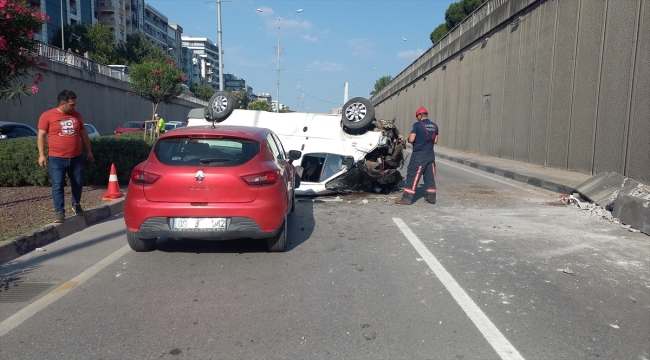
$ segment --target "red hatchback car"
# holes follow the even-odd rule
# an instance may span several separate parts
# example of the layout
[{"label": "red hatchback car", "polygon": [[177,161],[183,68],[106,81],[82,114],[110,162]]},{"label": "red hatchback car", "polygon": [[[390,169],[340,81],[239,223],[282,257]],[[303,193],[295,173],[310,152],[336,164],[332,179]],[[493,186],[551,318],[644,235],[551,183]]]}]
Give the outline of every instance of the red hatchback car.
[{"label": "red hatchback car", "polygon": [[241,126],[197,126],[179,128],[160,137],[154,145],[148,159],[135,167],[132,173],[124,205],[127,241],[132,249],[139,252],[155,250],[157,237],[187,238],[213,240],[244,239],[268,239],[268,251],[286,251],[287,215],[294,207],[297,176],[292,161],[301,157],[301,152],[293,150],[287,154],[277,136],[270,129]]},{"label": "red hatchback car", "polygon": [[[118,135],[122,133],[134,132],[139,131],[144,131],[145,129],[145,122],[143,121],[129,121],[120,126],[114,131],[114,135]],[[152,125],[149,125],[149,129],[150,127]]]}]

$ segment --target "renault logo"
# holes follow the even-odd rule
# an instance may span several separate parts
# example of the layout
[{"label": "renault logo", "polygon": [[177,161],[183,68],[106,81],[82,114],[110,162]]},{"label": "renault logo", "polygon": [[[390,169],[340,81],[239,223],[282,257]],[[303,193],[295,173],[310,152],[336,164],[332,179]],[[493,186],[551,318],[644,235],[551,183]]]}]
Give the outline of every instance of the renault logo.
[{"label": "renault logo", "polygon": [[195,178],[198,183],[202,183],[203,179],[204,181],[205,176],[202,170],[200,170],[195,174]]}]

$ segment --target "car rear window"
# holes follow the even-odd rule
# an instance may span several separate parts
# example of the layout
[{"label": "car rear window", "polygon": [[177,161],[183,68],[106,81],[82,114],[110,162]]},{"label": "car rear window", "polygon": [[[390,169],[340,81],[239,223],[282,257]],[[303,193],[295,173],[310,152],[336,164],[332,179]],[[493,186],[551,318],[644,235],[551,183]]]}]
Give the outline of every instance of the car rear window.
[{"label": "car rear window", "polygon": [[172,166],[210,166],[225,167],[241,165],[253,159],[260,152],[260,147],[259,143],[255,141],[235,138],[204,138],[198,139],[185,137],[161,138],[154,146],[154,154],[158,160],[164,164]]},{"label": "car rear window", "polygon": [[132,122],[127,122],[121,127],[126,128],[140,128],[142,127],[142,123]]}]

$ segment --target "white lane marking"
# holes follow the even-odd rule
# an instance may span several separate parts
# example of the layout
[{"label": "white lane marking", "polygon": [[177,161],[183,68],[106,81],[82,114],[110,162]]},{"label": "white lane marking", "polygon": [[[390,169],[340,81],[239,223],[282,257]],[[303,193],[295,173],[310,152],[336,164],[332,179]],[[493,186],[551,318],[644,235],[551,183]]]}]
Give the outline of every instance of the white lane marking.
[{"label": "white lane marking", "polygon": [[442,159],[438,159],[437,161],[443,162],[446,166],[450,166],[457,169],[462,170],[487,179],[501,183],[529,192],[533,193],[533,190],[524,186],[520,186],[516,180],[509,179],[505,180],[501,179],[501,176],[489,173],[486,174],[485,172],[463,165],[457,165],[450,161]]},{"label": "white lane marking", "polygon": [[51,292],[47,294],[38,300],[22,309],[1,323],[0,324],[0,337],[5,335],[19,325],[43,309],[67,294],[73,289],[91,278],[103,269],[114,262],[126,253],[130,251],[130,247],[126,245],[108,256]]},{"label": "white lane marking", "polygon": [[424,260],[456,301],[479,330],[497,353],[504,360],[522,360],[524,359],[513,346],[467,294],[419,239],[400,218],[393,218],[393,220],[401,231]]}]

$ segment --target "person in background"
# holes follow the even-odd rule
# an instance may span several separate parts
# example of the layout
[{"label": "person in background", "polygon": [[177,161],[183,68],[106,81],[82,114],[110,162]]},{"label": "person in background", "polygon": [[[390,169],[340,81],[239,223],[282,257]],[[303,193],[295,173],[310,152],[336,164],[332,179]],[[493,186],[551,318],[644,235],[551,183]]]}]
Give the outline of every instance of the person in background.
[{"label": "person in background", "polygon": [[[58,94],[58,107],[44,112],[39,118],[37,144],[39,154],[38,163],[43,168],[48,165],[52,183],[52,198],[56,214],[55,223],[62,223],[65,218],[65,206],[64,189],[66,182],[65,177],[67,173],[71,185],[71,193],[72,211],[77,215],[83,216],[84,212],[80,204],[83,185],[83,172],[84,160],[82,152],[82,145],[86,152],[86,159],[94,163],[94,158],[90,146],[90,141],[81,115],[76,109],[76,94],[69,90],[64,90]],[[46,140],[48,144],[49,157],[45,157],[45,150]]]},{"label": "person in background", "polygon": [[163,134],[165,131],[165,122],[163,118],[162,118],[157,114],[156,113],[153,119],[159,121],[157,122],[158,130],[159,134]]}]

